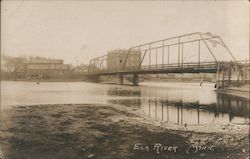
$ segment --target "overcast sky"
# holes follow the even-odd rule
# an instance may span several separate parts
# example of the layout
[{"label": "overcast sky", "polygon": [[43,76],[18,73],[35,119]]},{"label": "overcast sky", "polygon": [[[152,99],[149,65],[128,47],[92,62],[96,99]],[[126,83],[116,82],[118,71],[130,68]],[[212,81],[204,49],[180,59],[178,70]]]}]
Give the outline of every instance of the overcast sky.
[{"label": "overcast sky", "polygon": [[78,57],[79,62],[88,63],[89,59],[98,56],[104,55],[107,51],[119,48],[128,48],[132,46],[146,42],[163,39],[173,36],[194,32],[210,32],[221,37],[238,60],[249,58],[249,1],[237,1],[233,2],[221,1],[209,1],[205,2],[199,1],[190,1],[186,2],[182,1],[139,1],[135,2],[123,1],[98,1],[94,2],[88,1],[38,1],[10,1],[6,0],[1,2],[1,21],[1,54],[12,55],[10,56],[30,55],[64,59],[66,63],[75,63],[75,57]]}]

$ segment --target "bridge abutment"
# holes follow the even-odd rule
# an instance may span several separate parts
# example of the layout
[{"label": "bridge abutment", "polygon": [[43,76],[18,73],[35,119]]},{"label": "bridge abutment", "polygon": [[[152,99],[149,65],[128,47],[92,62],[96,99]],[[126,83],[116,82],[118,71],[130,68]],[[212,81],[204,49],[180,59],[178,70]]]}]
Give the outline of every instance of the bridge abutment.
[{"label": "bridge abutment", "polygon": [[231,63],[232,64],[226,64],[218,65],[217,72],[216,83],[217,89],[227,87],[238,87],[243,84],[246,84],[249,80],[249,76],[247,72],[248,69],[249,71],[249,66],[247,65],[239,65]]}]

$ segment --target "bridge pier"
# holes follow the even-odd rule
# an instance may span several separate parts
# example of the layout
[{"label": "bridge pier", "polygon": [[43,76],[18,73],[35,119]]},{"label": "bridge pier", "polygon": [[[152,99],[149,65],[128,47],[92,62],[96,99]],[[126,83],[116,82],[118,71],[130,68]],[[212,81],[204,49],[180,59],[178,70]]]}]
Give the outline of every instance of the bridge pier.
[{"label": "bridge pier", "polygon": [[138,86],[139,82],[139,75],[137,74],[133,74],[133,84],[134,86]]},{"label": "bridge pier", "polygon": [[119,78],[118,84],[122,85],[123,83],[123,74],[118,74],[118,80]]}]

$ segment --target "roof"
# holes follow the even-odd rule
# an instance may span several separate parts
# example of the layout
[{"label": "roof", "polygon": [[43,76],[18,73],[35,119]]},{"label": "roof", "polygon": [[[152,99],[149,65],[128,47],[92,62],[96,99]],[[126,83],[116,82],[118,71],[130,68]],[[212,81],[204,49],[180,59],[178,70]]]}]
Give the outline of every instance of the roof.
[{"label": "roof", "polygon": [[63,60],[59,59],[32,59],[29,61],[24,63],[27,64],[63,64]]}]

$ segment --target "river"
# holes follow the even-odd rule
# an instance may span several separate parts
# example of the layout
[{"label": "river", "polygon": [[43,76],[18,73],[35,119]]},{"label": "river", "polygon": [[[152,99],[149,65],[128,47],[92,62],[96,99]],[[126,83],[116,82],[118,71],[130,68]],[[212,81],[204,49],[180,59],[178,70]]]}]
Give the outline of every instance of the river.
[{"label": "river", "polygon": [[144,115],[153,119],[176,124],[220,124],[235,123],[244,124],[248,122],[249,103],[247,99],[229,95],[219,94],[213,89],[213,84],[205,83],[201,86],[197,83],[185,83],[143,82],[138,86],[108,84],[104,84],[81,82],[42,82],[38,84],[34,82],[17,82],[5,81],[1,83],[1,108],[2,112],[7,109],[13,109],[17,106],[26,105],[59,104],[111,104],[117,106],[125,106],[130,108],[136,112],[140,112],[140,115]]}]

